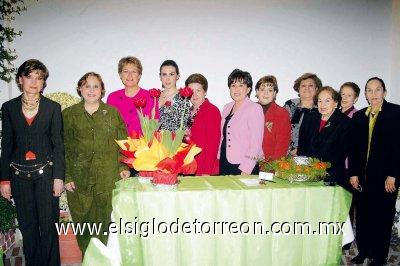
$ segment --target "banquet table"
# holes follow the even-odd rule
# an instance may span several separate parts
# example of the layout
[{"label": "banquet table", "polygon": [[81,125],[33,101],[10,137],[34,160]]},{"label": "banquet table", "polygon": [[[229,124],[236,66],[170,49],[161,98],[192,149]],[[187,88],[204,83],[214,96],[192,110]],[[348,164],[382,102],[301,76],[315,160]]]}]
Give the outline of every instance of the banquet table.
[{"label": "banquet table", "polygon": [[[113,192],[113,219],[121,229],[128,221],[137,230],[133,233],[125,231],[117,235],[119,256],[123,265],[339,265],[341,255],[342,233],[335,234],[335,230],[318,234],[318,223],[323,222],[345,223],[351,202],[351,194],[339,186],[324,186],[322,182],[298,182],[290,183],[286,180],[274,179],[274,183],[259,184],[254,182],[257,176],[204,176],[202,177],[181,177],[178,186],[171,190],[160,189],[150,184],[142,184],[135,178],[118,181]],[[193,228],[194,221],[208,225],[216,225],[220,222],[240,224],[244,222],[251,226],[256,222],[263,223],[264,231],[255,226],[248,233],[245,226],[241,232],[220,227],[204,226],[203,231]],[[293,233],[294,222],[308,223],[312,229],[309,234]],[[274,232],[267,235],[264,230],[271,229],[272,224],[277,225]],[[192,225],[191,231],[183,230],[182,223]],[[164,232],[170,224],[174,224],[173,231]],[[283,226],[279,235],[279,224],[287,224],[286,230]],[[289,225],[293,230],[288,232]],[[177,233],[177,228],[181,230]]]}]

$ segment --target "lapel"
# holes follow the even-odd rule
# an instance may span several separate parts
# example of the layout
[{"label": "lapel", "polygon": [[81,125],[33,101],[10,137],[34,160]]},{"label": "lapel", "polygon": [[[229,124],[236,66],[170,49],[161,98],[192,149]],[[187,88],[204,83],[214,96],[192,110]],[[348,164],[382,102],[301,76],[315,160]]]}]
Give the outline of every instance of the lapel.
[{"label": "lapel", "polygon": [[[328,120],[325,126],[319,132],[319,127],[320,123],[316,123],[314,124],[318,126],[312,130],[317,132],[317,134],[315,140],[318,141],[325,141],[331,137],[331,136],[337,128],[337,125],[340,119],[340,112],[337,108]],[[320,122],[321,115],[318,115],[319,120]]]},{"label": "lapel", "polygon": [[273,101],[265,114],[265,119],[266,121],[270,121],[274,119],[276,114],[277,106],[277,104]]},{"label": "lapel", "polygon": [[208,110],[209,108],[209,104],[210,104],[207,98],[206,98],[200,107],[200,108],[197,114],[196,113],[196,118],[197,120],[202,122],[203,123],[207,115]]},{"label": "lapel", "polygon": [[[387,103],[385,99],[382,105],[381,110],[379,113],[375,123],[374,128],[372,132],[371,142],[371,146],[375,139],[375,135],[382,137],[383,137],[384,134],[382,132],[383,128],[382,125],[385,124],[384,121],[386,118],[387,112],[384,111],[387,109]],[[367,125],[368,131],[367,136],[369,133],[369,116],[365,116],[367,119]]]},{"label": "lapel", "polygon": [[[250,99],[247,97],[246,97],[242,104],[237,111],[236,111],[231,119],[230,123],[234,122],[237,123],[234,121],[239,120],[240,122],[243,112],[244,114],[247,108],[247,104],[248,106],[250,103]],[[232,106],[228,112],[232,109],[233,105]]]}]

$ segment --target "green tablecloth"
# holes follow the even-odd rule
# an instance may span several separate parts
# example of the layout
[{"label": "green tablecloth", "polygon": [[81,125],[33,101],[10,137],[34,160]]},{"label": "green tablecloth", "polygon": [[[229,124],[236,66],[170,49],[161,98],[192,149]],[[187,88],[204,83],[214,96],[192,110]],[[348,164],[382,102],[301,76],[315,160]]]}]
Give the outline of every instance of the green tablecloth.
[{"label": "green tablecloth", "polygon": [[[179,217],[180,226],[183,222],[193,223],[196,219],[201,222],[226,222],[247,223],[262,222],[267,230],[273,222],[285,223],[308,222],[314,230],[318,228],[318,222],[344,222],[347,217],[352,195],[340,187],[327,187],[320,183],[291,183],[276,178],[276,183],[269,183],[265,185],[247,186],[239,180],[242,176],[218,177],[182,177],[177,188],[171,191],[162,191],[149,184],[141,184],[136,179],[122,180],[116,183],[117,187],[113,192],[113,210],[115,221],[120,224],[120,219],[136,223],[138,230],[141,222],[148,222],[149,229],[154,218],[158,222],[176,222]],[[258,233],[236,234],[218,231],[218,235],[208,234],[183,234],[158,234],[155,227],[156,232],[145,237],[135,234],[118,236],[123,265],[321,265],[338,265],[340,261],[342,235],[295,235],[291,232],[287,235],[267,235]],[[246,178],[256,178],[256,176],[249,176]],[[146,226],[142,226],[145,233]],[[204,230],[209,230],[205,225]]]}]

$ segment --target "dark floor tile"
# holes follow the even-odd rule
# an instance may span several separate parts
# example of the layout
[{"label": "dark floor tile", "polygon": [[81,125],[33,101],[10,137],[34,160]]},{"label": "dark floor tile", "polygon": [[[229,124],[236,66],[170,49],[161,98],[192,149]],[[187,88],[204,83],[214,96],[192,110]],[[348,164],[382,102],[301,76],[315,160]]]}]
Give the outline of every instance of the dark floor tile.
[{"label": "dark floor tile", "polygon": [[20,251],[20,247],[14,247],[12,251],[11,256],[16,257],[14,256],[18,256]]},{"label": "dark floor tile", "polygon": [[13,266],[22,266],[23,265],[22,262],[22,257],[16,257],[15,260],[15,265]]},{"label": "dark floor tile", "polygon": [[11,266],[11,263],[9,258],[7,258],[7,260],[6,258],[4,262],[5,264],[3,265],[7,266]]}]

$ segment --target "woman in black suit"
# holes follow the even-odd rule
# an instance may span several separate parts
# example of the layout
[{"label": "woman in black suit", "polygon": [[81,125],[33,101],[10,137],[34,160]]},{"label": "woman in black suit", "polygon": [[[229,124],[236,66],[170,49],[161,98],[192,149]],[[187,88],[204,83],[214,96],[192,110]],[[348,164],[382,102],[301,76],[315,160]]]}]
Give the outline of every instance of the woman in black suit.
[{"label": "woman in black suit", "polygon": [[18,69],[16,81],[22,93],[19,97],[9,100],[2,105],[2,126],[3,134],[1,144],[2,148],[1,161],[1,195],[10,200],[12,194],[16,205],[18,222],[23,238],[23,246],[26,265],[60,265],[58,237],[55,225],[59,218],[59,197],[63,189],[63,183],[65,167],[61,109],[60,105],[42,96],[41,92],[45,88],[48,71],[45,65],[36,59],[30,59],[22,64]]},{"label": "woman in black suit", "polygon": [[352,147],[349,158],[349,173],[351,186],[360,191],[355,196],[356,224],[356,236],[358,255],[352,259],[352,263],[362,264],[367,256],[373,259],[371,265],[383,265],[386,261],[389,249],[391,234],[395,213],[395,207],[400,177],[400,160],[398,154],[400,147],[400,139],[398,135],[400,131],[400,106],[385,101],[386,89],[383,80],[375,76],[367,81],[365,88],[365,94],[370,106],[359,111],[353,116],[354,130],[354,136],[352,142]]},{"label": "woman in black suit", "polygon": [[327,181],[337,183],[341,185],[345,185],[345,162],[347,155],[348,146],[350,135],[350,119],[337,108],[340,101],[340,94],[331,87],[322,87],[317,93],[315,97],[318,105],[318,113],[310,113],[305,116],[302,124],[300,130],[299,138],[298,155],[317,158],[325,162],[330,162],[331,166],[327,171],[329,175]]}]

